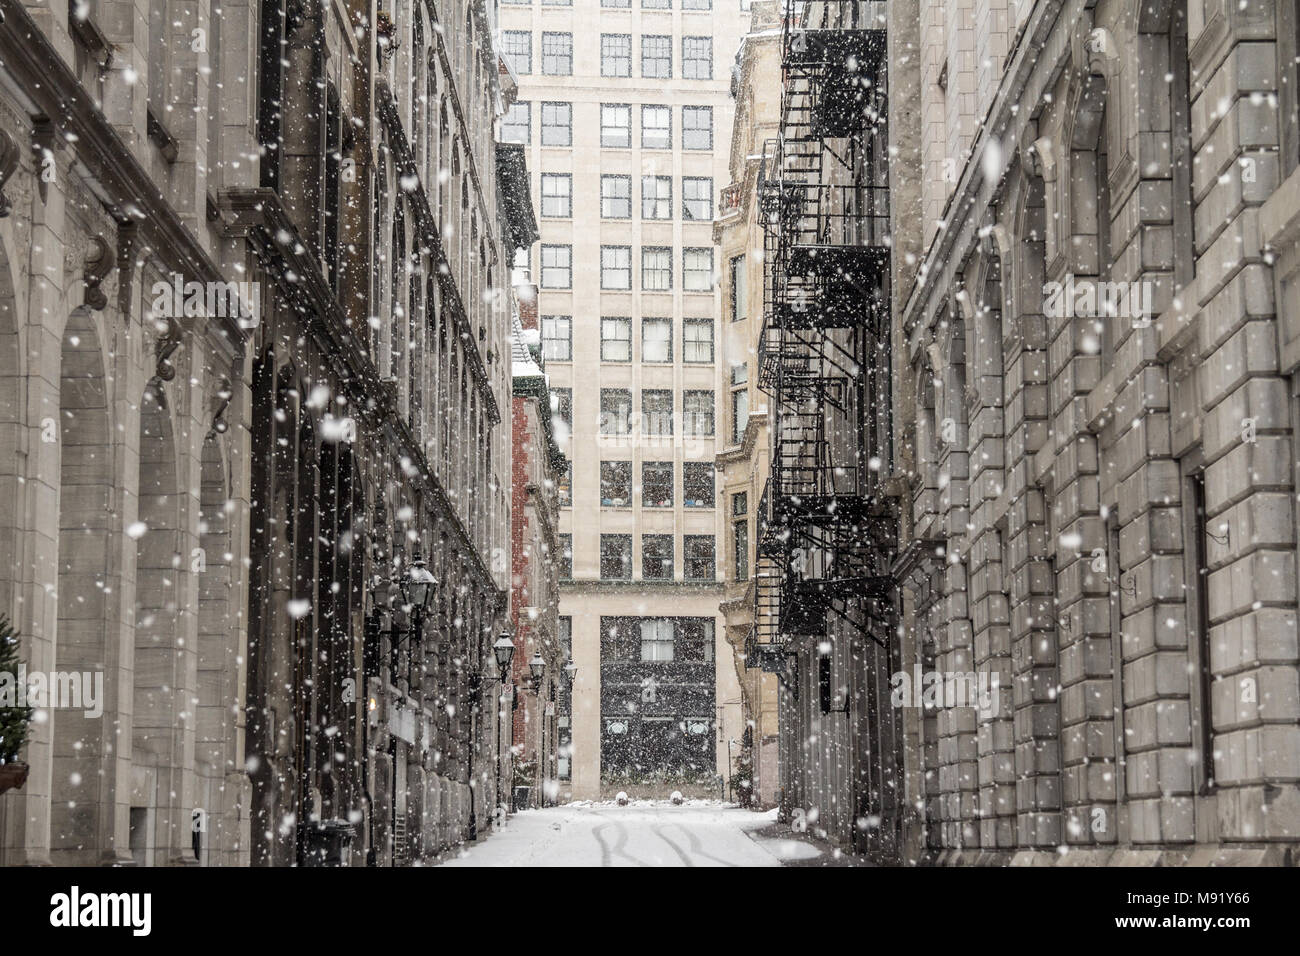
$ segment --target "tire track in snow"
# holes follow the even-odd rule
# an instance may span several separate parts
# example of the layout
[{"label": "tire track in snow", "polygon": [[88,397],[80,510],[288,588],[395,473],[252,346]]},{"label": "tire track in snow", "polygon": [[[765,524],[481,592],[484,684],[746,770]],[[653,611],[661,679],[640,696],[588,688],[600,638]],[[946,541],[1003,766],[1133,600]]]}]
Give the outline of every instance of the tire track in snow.
[{"label": "tire track in snow", "polygon": [[736,863],[718,857],[704,851],[702,842],[692,830],[679,823],[667,823],[665,826],[673,826],[682,831],[687,837],[691,853],[697,858],[702,858],[710,860],[721,866],[730,867],[736,867]]},{"label": "tire track in snow", "polygon": [[[599,824],[592,832],[602,847],[602,866],[608,867],[613,865],[612,856],[616,854],[626,859],[636,866],[645,867],[653,865],[638,859],[630,854],[625,850],[629,837],[628,829],[625,825],[616,821]],[[610,848],[604,837],[599,834],[611,826],[617,829],[614,845]]]},{"label": "tire track in snow", "polygon": [[664,826],[652,825],[651,830],[671,848],[682,861],[685,867],[695,867],[694,861],[683,851],[681,847],[663,832]]}]

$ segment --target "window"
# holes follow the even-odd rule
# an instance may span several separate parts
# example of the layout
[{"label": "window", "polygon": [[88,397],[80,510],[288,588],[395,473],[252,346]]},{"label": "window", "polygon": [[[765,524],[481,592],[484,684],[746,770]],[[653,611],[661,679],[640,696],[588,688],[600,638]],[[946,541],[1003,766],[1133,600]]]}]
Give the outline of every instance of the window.
[{"label": "window", "polygon": [[682,0],[681,9],[684,11],[706,11],[712,9],[712,0]]},{"label": "window", "polygon": [[603,435],[625,435],[630,434],[632,403],[631,391],[624,389],[601,388],[600,393],[600,414],[599,433]]},{"label": "window", "polygon": [[642,9],[671,9],[672,5],[671,0],[641,0],[641,5]]},{"label": "window", "polygon": [[572,6],[572,0],[542,0],[542,5],[549,6]]},{"label": "window", "polygon": [[629,362],[631,358],[631,319],[627,317],[602,317],[601,322],[601,361],[620,362]]},{"label": "window", "polygon": [[715,482],[714,465],[710,462],[686,462],[683,466],[683,503],[686,508],[713,508],[715,503]]},{"label": "window", "polygon": [[601,579],[620,580],[630,579],[632,570],[632,540],[630,535],[620,534],[601,534],[600,539],[600,575]]},{"label": "window", "polygon": [[684,549],[684,577],[688,580],[713,580],[715,576],[715,542],[712,536],[688,535],[683,538]]},{"label": "window", "polygon": [[651,105],[642,105],[642,149],[670,149],[672,144],[671,123],[671,108],[667,106]]},{"label": "window", "polygon": [[559,534],[557,543],[559,547],[558,564],[558,577],[562,580],[572,580],[572,534]]},{"label": "window", "polygon": [[642,330],[641,361],[645,363],[667,363],[672,361],[672,322],[671,318],[642,318],[641,326]]},{"label": "window", "polygon": [[641,69],[643,78],[672,78],[672,38],[668,36],[644,35],[641,38]]},{"label": "window", "polygon": [[601,104],[601,146],[609,148],[631,148],[631,133],[630,106],[623,104]]},{"label": "window", "polygon": [[541,213],[543,217],[569,218],[572,214],[572,174],[543,173],[541,179]]},{"label": "window", "polygon": [[672,580],[674,576],[674,559],[673,536],[669,534],[642,535],[642,579]]},{"label": "window", "polygon": [[631,288],[631,249],[626,246],[601,246],[601,288],[608,290],[627,290]]},{"label": "window", "polygon": [[572,104],[565,102],[543,102],[541,114],[541,145],[546,146],[572,146]]},{"label": "window", "polygon": [[1211,630],[1209,620],[1209,538],[1211,534],[1221,538],[1227,529],[1226,523],[1218,523],[1211,530],[1207,509],[1204,470],[1188,474],[1185,468],[1183,481],[1184,491],[1184,534],[1189,546],[1186,557],[1189,562],[1187,569],[1192,582],[1190,592],[1188,650],[1194,677],[1191,702],[1192,743],[1196,758],[1194,777],[1199,793],[1212,793],[1215,786],[1213,707],[1213,671],[1211,655]]},{"label": "window", "polygon": [[685,79],[707,80],[712,79],[712,37],[684,36],[682,42],[682,74]]},{"label": "window", "polygon": [[743,440],[747,424],[749,411],[748,388],[742,383],[740,386],[732,389],[731,394],[731,444],[740,444]]},{"label": "window", "polygon": [[631,77],[632,41],[630,35],[618,34],[601,34],[601,75],[605,77]]},{"label": "window", "polygon": [[632,501],[631,489],[632,477],[632,463],[628,461],[601,461],[600,466],[600,494],[602,507],[631,507]]},{"label": "window", "polygon": [[559,76],[567,76],[572,74],[572,33],[544,32],[542,36],[542,71],[544,75]]},{"label": "window", "polygon": [[686,319],[683,323],[683,358],[684,362],[708,364],[714,362],[714,347],[713,324],[712,319]]},{"label": "window", "polygon": [[643,462],[642,477],[642,506],[648,508],[669,508],[673,506],[674,496],[674,462]]},{"label": "window", "polygon": [[572,507],[572,461],[566,459],[563,471],[556,479],[557,502],[560,507]]},{"label": "window", "polygon": [[565,388],[552,388],[550,399],[552,418],[552,426],[557,442],[567,441],[572,431],[572,390]]},{"label": "window", "polygon": [[543,349],[543,358],[547,361],[572,361],[572,321],[570,316],[549,315],[542,317]]},{"label": "window", "polygon": [[642,217],[646,219],[657,219],[666,220],[672,218],[672,176],[647,175],[642,177]]},{"label": "window", "polygon": [[627,219],[631,217],[631,177],[623,175],[601,175],[601,218],[620,219]]},{"label": "window", "polygon": [[672,287],[672,250],[667,247],[643,247],[642,252],[642,289],[646,291],[669,291]]},{"label": "window", "polygon": [[601,7],[606,8],[612,8],[623,9],[630,8],[631,4],[631,0],[601,0]]},{"label": "window", "polygon": [[[677,627],[675,653],[678,660],[697,662],[714,662],[714,622],[706,618],[685,618],[676,620]],[[697,718],[696,721],[708,724],[708,718]]]},{"label": "window", "polygon": [[674,621],[670,619],[647,619],[639,622],[641,635],[640,650],[640,659],[645,662],[671,662],[674,658],[674,640],[675,630]]},{"label": "window", "polygon": [[749,526],[747,517],[732,521],[733,567],[733,576],[736,581],[741,582],[748,580],[748,530]]},{"label": "window", "polygon": [[746,318],[747,293],[746,282],[746,255],[733,256],[729,261],[730,297],[730,316],[732,322],[741,321]]},{"label": "window", "polygon": [[739,492],[731,495],[732,503],[732,507],[731,512],[733,517],[747,516],[747,492]]},{"label": "window", "polygon": [[642,389],[642,434],[646,436],[673,436],[673,391],[664,389]]},{"label": "window", "polygon": [[683,434],[689,436],[712,436],[714,432],[714,399],[713,392],[708,390],[686,390],[683,396]]},{"label": "window", "polygon": [[713,288],[713,249],[706,248],[684,248],[683,253],[683,290],[688,291],[707,292]]},{"label": "window", "polygon": [[502,32],[502,54],[510,67],[517,76],[531,75],[532,71],[532,34],[528,31],[507,30]]},{"label": "window", "polygon": [[503,142],[529,145],[531,141],[531,114],[529,102],[515,102],[509,109],[502,122],[501,133]]},{"label": "window", "polygon": [[541,284],[543,288],[556,289],[567,289],[571,287],[572,246],[567,245],[543,245],[541,251]]},{"label": "window", "polygon": [[683,148],[693,150],[711,150],[713,146],[713,121],[712,108],[707,106],[683,106],[682,111],[682,124]]},{"label": "window", "polygon": [[682,177],[683,218],[688,221],[713,221],[713,180],[709,177]]}]

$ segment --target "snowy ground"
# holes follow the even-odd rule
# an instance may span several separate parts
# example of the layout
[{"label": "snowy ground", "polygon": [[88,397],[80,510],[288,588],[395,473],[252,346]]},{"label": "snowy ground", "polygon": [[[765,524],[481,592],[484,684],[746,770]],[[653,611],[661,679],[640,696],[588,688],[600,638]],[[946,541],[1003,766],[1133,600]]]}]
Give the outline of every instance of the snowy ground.
[{"label": "snowy ground", "polygon": [[690,801],[678,807],[666,801],[636,801],[627,806],[582,802],[514,814],[501,830],[466,849],[443,865],[493,867],[604,866],[690,867],[697,866],[778,866],[787,861],[804,860],[820,855],[818,850],[806,843],[779,839],[757,839],[749,833],[772,825],[777,812],[757,813],[714,801]]}]

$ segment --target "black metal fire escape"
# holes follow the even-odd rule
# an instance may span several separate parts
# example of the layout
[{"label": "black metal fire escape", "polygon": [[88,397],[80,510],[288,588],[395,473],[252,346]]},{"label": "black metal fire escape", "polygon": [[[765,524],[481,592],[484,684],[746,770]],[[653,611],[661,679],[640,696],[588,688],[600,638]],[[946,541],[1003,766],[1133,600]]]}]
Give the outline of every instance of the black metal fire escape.
[{"label": "black metal fire escape", "polygon": [[886,37],[882,18],[871,19],[884,3],[786,0],[783,34],[783,99],[779,137],[767,143],[759,189],[765,231],[765,310],[757,381],[771,399],[772,471],[760,502],[755,621],[747,656],[751,663],[787,678],[787,658],[803,639],[826,634],[829,620],[838,616],[881,644],[888,643],[893,603],[888,567],[897,543],[897,511],[882,491],[882,469],[889,456],[889,224],[885,62]]}]

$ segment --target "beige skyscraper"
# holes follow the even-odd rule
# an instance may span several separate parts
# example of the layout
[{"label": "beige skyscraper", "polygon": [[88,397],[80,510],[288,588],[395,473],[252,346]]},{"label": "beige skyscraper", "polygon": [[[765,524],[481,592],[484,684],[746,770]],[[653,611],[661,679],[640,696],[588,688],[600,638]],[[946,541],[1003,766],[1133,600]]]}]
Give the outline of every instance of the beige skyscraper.
[{"label": "beige skyscraper", "polygon": [[737,0],[574,0],[571,5],[535,0],[500,6],[501,47],[518,82],[518,99],[503,123],[502,139],[526,144],[542,239],[533,252],[546,359],[571,476],[561,491],[562,571],[561,632],[578,667],[569,714],[559,714],[561,740],[572,740],[571,758],[561,763],[562,797],[593,798],[618,791],[700,790],[730,776],[729,751],[737,757],[744,725],[733,653],[722,632],[719,604],[726,508],[713,465],[729,424],[727,398],[731,369],[723,367],[719,338],[721,260],[711,234],[720,191],[727,183],[733,109],[730,86],[736,49],[749,18]]}]

